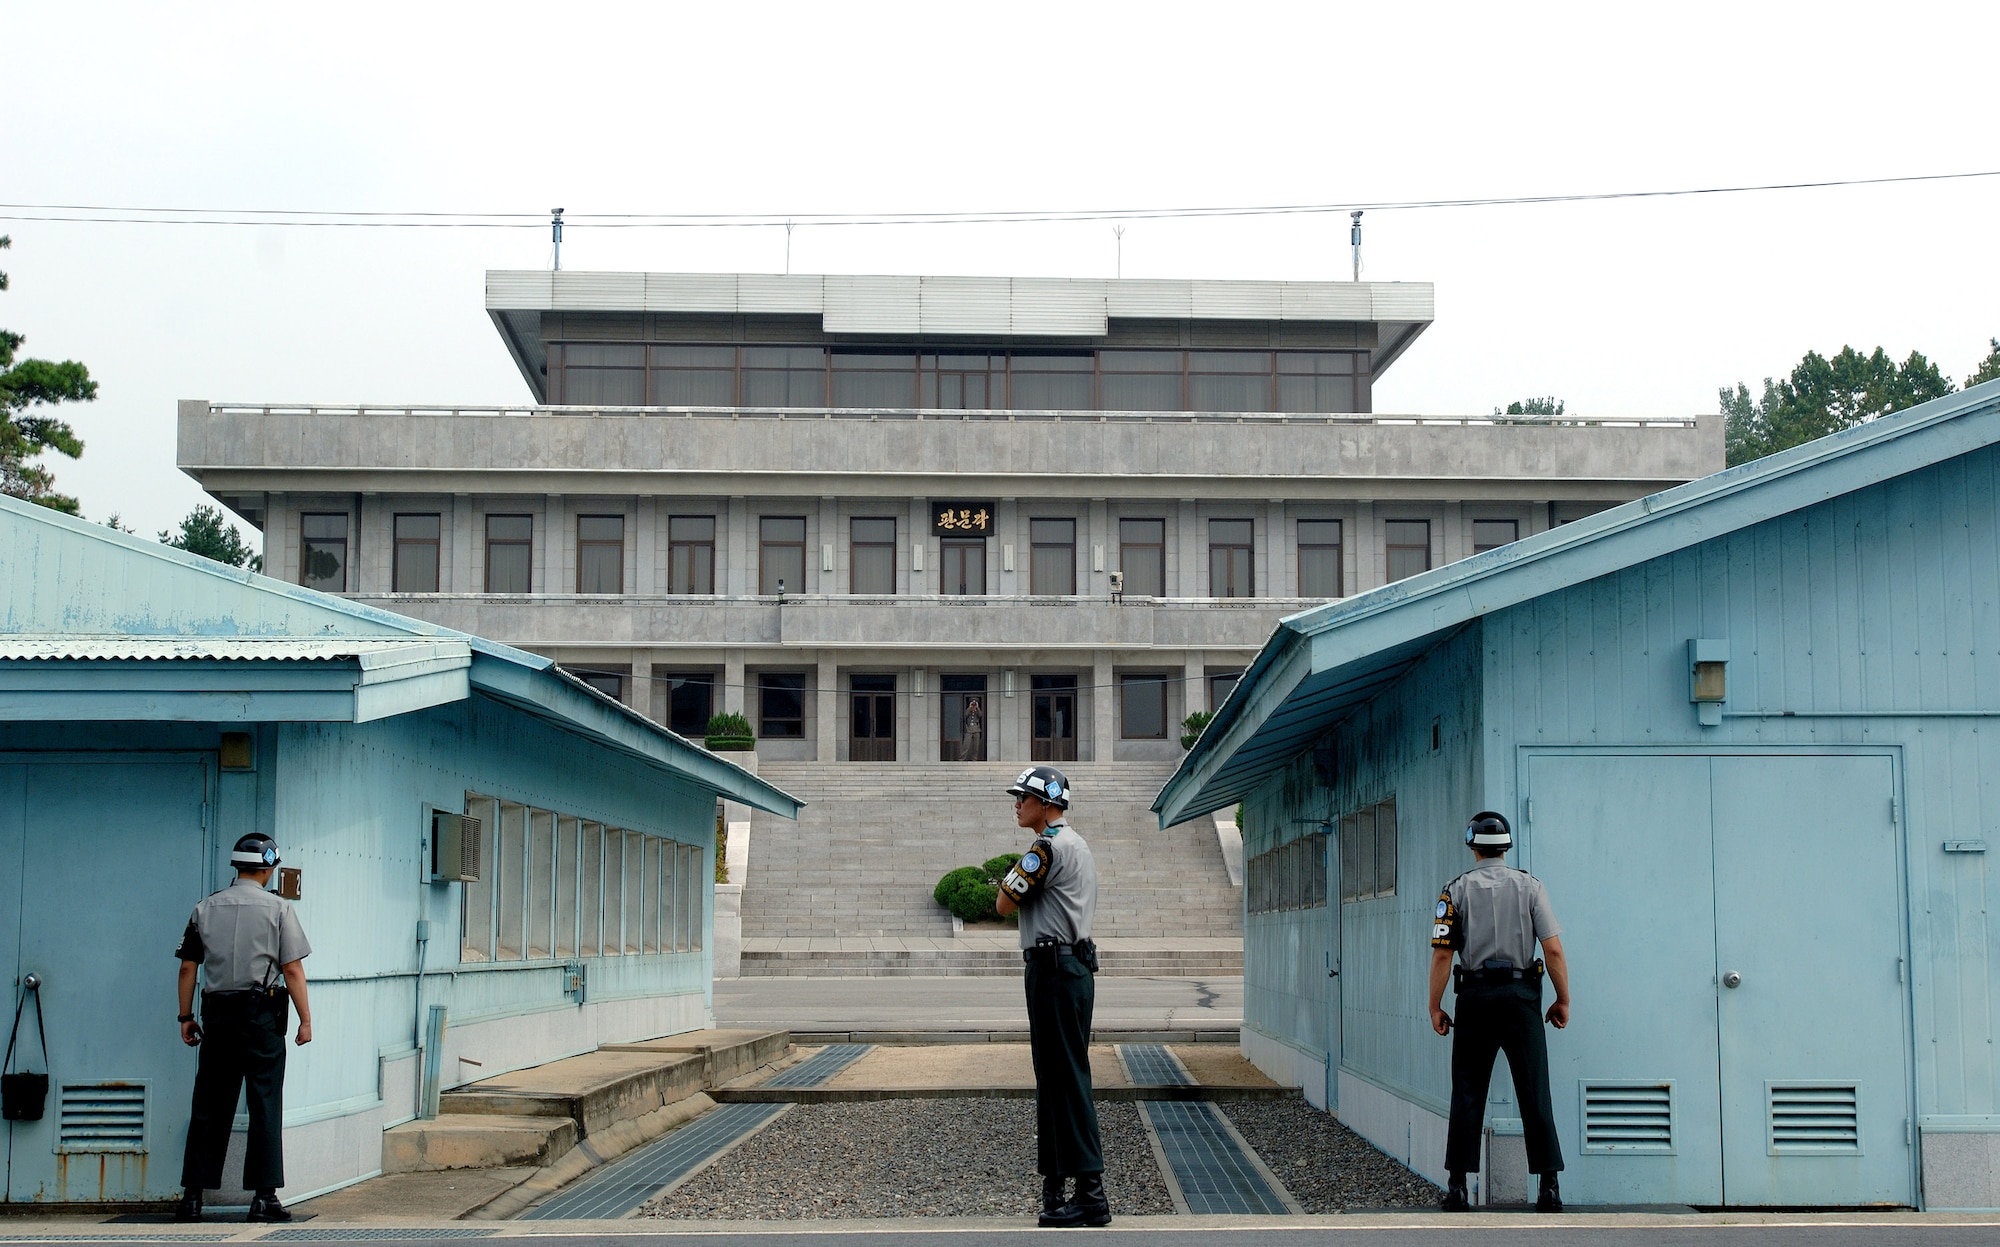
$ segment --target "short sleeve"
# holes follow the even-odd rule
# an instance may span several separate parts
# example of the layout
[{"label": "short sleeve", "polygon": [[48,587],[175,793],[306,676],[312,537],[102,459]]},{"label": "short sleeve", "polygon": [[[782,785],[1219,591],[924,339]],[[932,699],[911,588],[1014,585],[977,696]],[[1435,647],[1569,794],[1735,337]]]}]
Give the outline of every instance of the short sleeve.
[{"label": "short sleeve", "polygon": [[1448,888],[1439,895],[1435,909],[1431,945],[1435,949],[1453,950],[1462,948],[1464,939],[1460,912],[1451,897]]},{"label": "short sleeve", "polygon": [[176,958],[182,961],[200,962],[204,960],[206,953],[205,946],[194,918],[191,915],[175,953]]},{"label": "short sleeve", "polygon": [[1557,937],[1561,932],[1545,888],[1537,879],[1532,892],[1530,914],[1535,940],[1541,941]]},{"label": "short sleeve", "polygon": [[1048,881],[1052,865],[1053,844],[1047,837],[1037,839],[1000,881],[1000,887],[1017,905],[1024,904],[1038,895]]},{"label": "short sleeve", "polygon": [[293,906],[289,904],[283,904],[280,922],[280,933],[278,963],[280,967],[301,960],[310,954],[312,950]]}]

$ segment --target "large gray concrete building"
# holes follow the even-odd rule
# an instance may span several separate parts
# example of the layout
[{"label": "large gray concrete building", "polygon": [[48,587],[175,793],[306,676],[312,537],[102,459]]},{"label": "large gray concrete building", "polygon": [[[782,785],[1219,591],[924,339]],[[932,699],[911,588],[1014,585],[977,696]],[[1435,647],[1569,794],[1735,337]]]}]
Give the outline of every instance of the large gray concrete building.
[{"label": "large gray concrete building", "polygon": [[181,403],[179,461],[213,496],[264,532],[266,572],[546,654],[643,712],[697,737],[713,711],[743,711],[768,762],[1054,761],[1172,763],[1184,715],[1215,706],[1283,614],[1364,591],[1720,468],[1718,418],[1505,418],[1376,413],[1372,387],[1433,320],[1430,284],[800,276],[494,271],[487,276],[487,309],[533,400],[508,408]]}]

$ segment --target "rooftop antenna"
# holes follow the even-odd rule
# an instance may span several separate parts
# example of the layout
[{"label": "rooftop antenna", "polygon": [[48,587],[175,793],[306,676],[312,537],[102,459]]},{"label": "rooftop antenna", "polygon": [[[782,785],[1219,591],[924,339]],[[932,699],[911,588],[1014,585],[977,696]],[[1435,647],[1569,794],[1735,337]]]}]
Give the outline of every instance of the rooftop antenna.
[{"label": "rooftop antenna", "polygon": [[1350,213],[1351,219],[1351,242],[1353,254],[1353,281],[1358,283],[1361,269],[1361,220],[1364,213],[1360,210],[1355,210]]},{"label": "rooftop antenna", "polygon": [[553,271],[560,271],[560,249],[562,238],[563,219],[564,208],[552,208],[552,233],[554,249],[553,262]]},{"label": "rooftop antenna", "polygon": [[1126,229],[1122,224],[1113,226],[1113,232],[1116,239],[1116,264],[1115,273],[1117,277],[1122,278],[1122,239]]},{"label": "rooftop antenna", "polygon": [[789,275],[791,268],[791,249],[794,221],[788,220],[785,223],[786,238],[785,249],[785,273]]}]

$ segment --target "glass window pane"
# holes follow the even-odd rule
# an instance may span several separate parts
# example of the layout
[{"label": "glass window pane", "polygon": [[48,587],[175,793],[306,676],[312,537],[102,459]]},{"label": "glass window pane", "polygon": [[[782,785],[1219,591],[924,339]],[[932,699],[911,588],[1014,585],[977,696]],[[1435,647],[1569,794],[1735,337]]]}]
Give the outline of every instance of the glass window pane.
[{"label": "glass window pane", "polygon": [[578,939],[579,839],[580,833],[578,819],[560,816],[556,821],[554,953],[559,959],[576,956]]},{"label": "glass window pane", "polygon": [[1064,519],[1030,519],[1031,553],[1030,576],[1030,593],[1040,595],[1067,595],[1075,593],[1075,521]]},{"label": "glass window pane", "polygon": [[851,552],[852,582],[851,592],[858,594],[888,595],[896,592],[895,545],[857,545]]},{"label": "glass window pane", "polygon": [[1253,539],[1254,521],[1248,520],[1226,520],[1219,519],[1209,521],[1209,537],[1211,545],[1250,545]]},{"label": "glass window pane", "polygon": [[743,363],[746,368],[750,367],[772,369],[804,369],[819,370],[825,366],[825,351],[818,347],[743,347]]},{"label": "glass window pane", "polygon": [[642,406],[645,401],[645,371],[641,368],[600,368],[578,367],[572,364],[564,369],[562,403],[566,405],[597,406]]},{"label": "glass window pane", "polygon": [[492,960],[492,898],[491,865],[496,859],[495,845],[498,833],[498,803],[494,799],[467,793],[465,813],[480,820],[479,851],[481,864],[481,879],[462,883],[462,929],[460,959],[464,962],[484,962]]},{"label": "glass window pane", "polygon": [[686,948],[699,951],[704,945],[705,915],[704,901],[708,891],[703,885],[705,854],[698,846],[683,846],[687,867],[683,872],[687,918],[685,926],[687,933]]},{"label": "glass window pane", "polygon": [[398,540],[439,540],[441,531],[441,517],[436,514],[399,514],[394,519],[395,535]]},{"label": "glass window pane", "polygon": [[681,907],[678,891],[676,864],[679,859],[680,846],[674,841],[664,841],[659,856],[657,883],[661,897],[661,926],[659,946],[661,952],[677,951],[677,926]]},{"label": "glass window pane", "polygon": [[1087,410],[1092,408],[1092,378],[1088,370],[1088,360],[1083,360],[1084,371],[1058,372],[1024,371],[1017,358],[1012,380],[1010,406],[1015,409],[1040,411]]},{"label": "glass window pane", "polygon": [[1271,369],[1271,355],[1261,351],[1194,351],[1189,354],[1189,373],[1245,374],[1268,375]]},{"label": "glass window pane", "polygon": [[616,515],[606,516],[595,516],[587,515],[578,517],[578,537],[580,541],[603,542],[622,542],[624,527],[624,517]]},{"label": "glass window pane", "polygon": [[1384,525],[1387,580],[1393,582],[1430,569],[1429,521],[1390,521]]},{"label": "glass window pane", "polygon": [[856,518],[851,521],[852,540],[856,542],[883,543],[893,544],[896,540],[897,532],[897,521],[893,518]]},{"label": "glass window pane", "polygon": [[655,368],[719,369],[733,371],[736,365],[736,347],[723,345],[668,345],[652,347],[652,363]]},{"label": "glass window pane", "polygon": [[1099,367],[1103,373],[1162,372],[1178,375],[1182,370],[1182,353],[1178,351],[1105,350],[1099,353]]},{"label": "glass window pane", "polygon": [[346,592],[347,514],[335,514],[307,514],[301,516],[302,551],[301,564],[301,582],[303,586],[327,592]]},{"label": "glass window pane", "polygon": [[643,887],[644,880],[643,837],[639,833],[627,831],[623,834],[624,846],[623,864],[624,876],[624,923],[623,946],[626,955],[639,955],[643,950],[643,932],[645,917]]},{"label": "glass window pane", "polygon": [[555,899],[555,816],[549,811],[531,810],[529,814],[527,885],[526,957],[531,960],[547,959],[553,955],[553,943]]},{"label": "glass window pane", "polygon": [[707,722],[712,717],[714,678],[711,673],[675,673],[669,677],[669,698],[668,727],[674,732],[693,739],[705,735]]},{"label": "glass window pane", "polygon": [[1181,378],[1177,375],[1113,374],[1106,372],[1100,379],[1103,409],[1109,411],[1182,411]]},{"label": "glass window pane", "polygon": [[1066,519],[1030,519],[1030,540],[1038,544],[1053,544],[1074,545],[1075,521]]},{"label": "glass window pane", "polygon": [[760,522],[761,543],[759,577],[761,594],[775,594],[779,592],[800,593],[806,590],[804,544],[807,522],[801,517],[763,517]]},{"label": "glass window pane", "polygon": [[495,960],[519,960],[523,957],[526,890],[525,869],[527,862],[526,831],[526,807],[503,802],[500,811],[499,851],[494,861],[493,882],[497,900],[498,924]]},{"label": "glass window pane", "polygon": [[715,520],[713,516],[672,516],[670,520],[670,540],[678,542],[713,542],[715,537]]},{"label": "glass window pane", "polygon": [[394,542],[392,576],[392,591],[397,592],[437,592],[439,587],[440,516],[435,514],[395,515],[393,523]]},{"label": "glass window pane", "polygon": [[1360,810],[1355,816],[1355,834],[1358,869],[1355,884],[1355,895],[1357,899],[1365,899],[1375,895],[1376,879],[1376,847],[1374,831],[1374,808]]},{"label": "glass window pane", "polygon": [[619,829],[605,828],[603,835],[604,849],[601,956],[622,956],[623,943],[624,835]]},{"label": "glass window pane", "polygon": [[836,354],[832,358],[832,406],[845,408],[860,407],[909,408],[917,404],[915,356],[903,354]]},{"label": "glass window pane", "polygon": [[622,575],[623,555],[621,547],[597,543],[581,545],[578,552],[578,592],[586,594],[622,594]]},{"label": "glass window pane", "polygon": [[1392,896],[1396,893],[1398,844],[1395,801],[1387,801],[1375,806],[1374,833],[1374,891],[1377,896]]},{"label": "glass window pane", "polygon": [[806,535],[806,520],[801,517],[761,517],[760,522],[761,539],[766,542],[804,542]]},{"label": "glass window pane", "polygon": [[1341,524],[1339,520],[1299,520],[1298,525],[1298,592],[1302,597],[1333,598],[1341,596],[1342,577]]},{"label": "glass window pane", "polygon": [[1203,412],[1260,412],[1269,410],[1274,406],[1270,378],[1264,375],[1215,375],[1193,374],[1189,380],[1189,409]]},{"label": "glass window pane", "polygon": [[643,925],[643,953],[656,953],[660,951],[662,896],[660,889],[660,858],[661,842],[658,838],[649,836],[643,838],[644,868],[645,915]]},{"label": "glass window pane", "polygon": [[771,738],[803,738],[803,697],[804,675],[793,673],[764,673],[760,678],[760,735]]},{"label": "glass window pane", "polygon": [[1474,520],[1473,525],[1474,553],[1481,553],[1515,541],[1518,537],[1518,522],[1514,520]]},{"label": "glass window pane", "polygon": [[825,406],[825,376],[822,368],[816,367],[809,371],[801,369],[791,370],[746,369],[743,378],[743,401],[746,406],[767,407],[816,408]]},{"label": "glass window pane", "polygon": [[527,593],[532,591],[532,540],[533,518],[527,515],[487,515],[486,520],[486,591],[490,593]]},{"label": "glass window pane", "polygon": [[711,516],[673,516],[669,522],[669,592],[680,594],[709,594],[714,592],[714,547],[715,519]]},{"label": "glass window pane", "polygon": [[1121,570],[1123,574],[1123,594],[1136,596],[1164,596],[1164,564],[1163,547],[1159,545],[1128,545],[1121,545]]},{"label": "glass window pane", "polygon": [[656,369],[652,373],[652,404],[663,406],[732,406],[735,401],[736,373],[732,370]]},{"label": "glass window pane", "polygon": [[1158,675],[1126,675],[1120,677],[1122,736],[1128,739],[1164,738],[1166,734],[1166,703],[1164,678]]},{"label": "glass window pane", "polygon": [[566,363],[572,366],[611,367],[641,367],[644,362],[644,347],[637,345],[611,344],[570,344],[564,347]]},{"label": "glass window pane", "polygon": [[580,916],[579,955],[589,957],[600,955],[603,876],[603,830],[600,824],[580,823],[581,838],[579,912]]},{"label": "glass window pane", "polygon": [[346,514],[309,513],[301,515],[301,532],[306,539],[335,539],[344,541],[347,534],[348,518]]}]

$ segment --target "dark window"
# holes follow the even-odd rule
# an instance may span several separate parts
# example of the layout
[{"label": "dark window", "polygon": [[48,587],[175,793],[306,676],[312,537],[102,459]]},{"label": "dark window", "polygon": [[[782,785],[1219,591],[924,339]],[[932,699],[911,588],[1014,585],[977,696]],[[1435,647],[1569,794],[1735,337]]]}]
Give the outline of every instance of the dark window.
[{"label": "dark window", "polygon": [[1342,530],[1340,520],[1300,520],[1297,525],[1298,539],[1298,593],[1302,598],[1336,598],[1342,596]]},{"label": "dark window", "polygon": [[897,520],[890,518],[853,518],[850,522],[850,592],[857,594],[893,595],[896,591]]},{"label": "dark window", "polygon": [[711,516],[672,516],[669,520],[669,592],[677,594],[714,594],[715,517]]},{"label": "dark window", "polygon": [[564,364],[561,402],[570,405],[608,406],[639,406],[645,403],[644,347],[639,345],[573,344],[562,347],[561,356]]},{"label": "dark window", "polygon": [[1156,673],[1124,674],[1119,677],[1121,736],[1127,739],[1165,739],[1167,724],[1166,697],[1166,676]]},{"label": "dark window", "polygon": [[1254,597],[1252,546],[1255,522],[1247,519],[1238,520],[1213,519],[1209,521],[1210,596],[1220,598]]},{"label": "dark window", "polygon": [[1388,520],[1384,525],[1387,582],[1393,582],[1429,570],[1431,566],[1430,523],[1426,520]]},{"label": "dark window", "polygon": [[1339,823],[1341,842],[1341,900],[1348,902],[1395,895],[1397,887],[1398,834],[1395,802],[1393,798],[1344,816]]},{"label": "dark window", "polygon": [[953,410],[978,410],[998,408],[1005,405],[1006,358],[1000,355],[974,354],[927,354],[920,357],[920,376],[919,405],[925,408]]},{"label": "dark window", "polygon": [[838,352],[831,357],[833,406],[843,408],[911,408],[916,406],[916,358],[913,354]]},{"label": "dark window", "polygon": [[1252,857],[1245,863],[1245,909],[1251,914],[1322,907],[1327,903],[1327,870],[1326,837],[1318,832],[1309,834]]},{"label": "dark window", "polygon": [[665,684],[667,726],[673,731],[687,737],[699,739],[706,734],[707,724],[713,713],[715,676],[709,672],[678,672],[667,675],[655,674],[655,679]]},{"label": "dark window", "polygon": [[1211,674],[1207,677],[1209,694],[1208,709],[1212,712],[1218,710],[1239,681],[1242,673],[1237,671],[1233,672]]},{"label": "dark window", "polygon": [[577,592],[587,594],[622,594],[624,517],[579,515],[577,522]]},{"label": "dark window", "polygon": [[1473,524],[1473,552],[1477,554],[1511,543],[1518,539],[1518,520],[1482,520],[1474,519]]},{"label": "dark window", "polygon": [[770,595],[781,593],[800,593],[805,591],[805,550],[806,522],[803,517],[762,517],[760,521],[760,593]]},{"label": "dark window", "polygon": [[1164,597],[1164,521],[1157,519],[1121,519],[1119,523],[1120,569],[1123,575],[1123,593],[1136,596]]},{"label": "dark window", "polygon": [[1101,405],[1102,410],[1182,411],[1182,353],[1177,351],[1102,351],[1099,356]]},{"label": "dark window", "polygon": [[1016,354],[1011,359],[1011,396],[1008,406],[1023,410],[1089,410],[1093,408],[1092,387],[1093,360],[1091,356],[1030,355]]},{"label": "dark window", "polygon": [[1030,519],[1031,552],[1030,573],[1030,593],[1036,595],[1070,595],[1076,592],[1075,567],[1075,521],[1064,519]]},{"label": "dark window", "polygon": [[344,513],[309,513],[301,515],[301,585],[328,592],[346,592],[347,586],[348,515]]},{"label": "dark window", "polygon": [[743,352],[743,404],[754,407],[816,408],[826,405],[826,351],[816,347],[744,347]]},{"label": "dark window", "polygon": [[987,542],[985,538],[943,538],[940,544],[941,567],[940,574],[940,592],[947,595],[983,595],[986,591],[985,561]]},{"label": "dark window", "polygon": [[1194,351],[1189,353],[1188,374],[1189,410],[1216,412],[1268,411],[1273,407],[1271,357],[1267,352]]},{"label": "dark window", "polygon": [[565,670],[595,690],[615,700],[624,701],[630,668],[623,666],[609,666],[594,664],[586,664],[573,667],[566,666]]},{"label": "dark window", "polygon": [[395,516],[393,521],[394,541],[391,589],[395,592],[438,592],[441,518],[438,514],[406,514]]},{"label": "dark window", "polygon": [[529,515],[489,515],[486,519],[485,588],[488,593],[528,593],[532,591],[532,549],[533,517]]},{"label": "dark window", "polygon": [[1360,410],[1355,395],[1356,355],[1344,352],[1280,352],[1277,357],[1278,411],[1290,413],[1348,413]]},{"label": "dark window", "polygon": [[801,673],[763,673],[759,678],[760,708],[760,735],[766,738],[782,738],[797,739],[803,737],[805,676]]},{"label": "dark window", "polygon": [[732,406],[736,397],[736,348],[732,346],[656,346],[651,349],[652,404],[663,406]]}]

